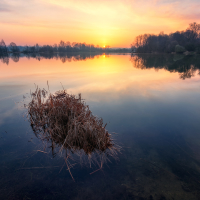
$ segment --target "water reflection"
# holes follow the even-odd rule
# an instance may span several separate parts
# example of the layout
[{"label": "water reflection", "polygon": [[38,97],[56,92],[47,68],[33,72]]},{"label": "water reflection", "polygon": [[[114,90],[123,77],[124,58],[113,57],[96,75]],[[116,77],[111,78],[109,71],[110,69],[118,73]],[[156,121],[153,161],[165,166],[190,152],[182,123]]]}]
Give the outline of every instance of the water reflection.
[{"label": "water reflection", "polygon": [[[194,77],[197,73],[200,74],[200,58],[198,55],[190,56],[186,56],[178,54],[173,55],[165,54],[158,55],[150,54],[132,54],[130,60],[133,64],[134,68],[143,69],[149,69],[153,68],[157,71],[160,69],[164,69],[170,72],[178,72],[179,74],[180,79],[184,80],[188,78]],[[20,58],[24,58],[25,57],[29,59],[31,58],[35,59],[39,61],[46,59],[50,60],[51,59],[60,60],[63,62],[61,63],[76,61],[85,61],[89,59],[99,58],[99,56],[109,57],[109,54],[105,54],[85,53],[62,53],[52,54],[42,53],[38,54],[34,53],[26,54],[13,54],[15,53],[5,56],[1,56],[0,58],[3,63],[8,65],[9,64],[9,60],[11,59],[15,62],[19,62]]]},{"label": "water reflection", "polygon": [[[0,186],[0,198],[5,199],[74,199],[101,199],[106,200],[115,199],[155,200],[174,199],[186,200],[191,199],[198,200],[200,195],[200,128],[199,124],[200,114],[200,89],[200,78],[197,74],[199,67],[197,57],[185,57],[178,55],[139,55],[130,62],[130,55],[110,55],[110,57],[96,55],[93,59],[88,59],[77,62],[72,57],[71,62],[62,63],[59,57],[46,59],[34,54],[35,58],[29,58],[21,57],[17,63],[10,59],[9,65],[1,67],[0,82],[1,118],[0,133],[3,137],[0,141],[0,171],[1,175]],[[118,154],[119,162],[109,163],[107,168],[106,164],[102,171],[89,175],[93,170],[99,169],[96,165],[93,169],[76,165],[71,171],[77,183],[73,183],[62,157],[57,156],[52,160],[50,147],[45,149],[49,154],[38,152],[38,148],[44,152],[43,143],[44,134],[36,134],[40,139],[36,138],[28,122],[23,121],[17,109],[12,110],[14,103],[12,99],[20,98],[30,90],[35,91],[34,82],[41,87],[46,87],[46,80],[49,80],[52,93],[61,89],[60,81],[70,94],[76,94],[81,93],[95,115],[102,117],[105,122],[109,122],[107,128],[110,132],[118,132],[115,136],[116,141],[123,149],[122,154]],[[195,76],[191,78],[179,79],[180,75],[185,74],[186,70],[192,71]],[[55,146],[56,140],[59,146],[59,138],[45,137],[50,140],[46,147]],[[142,64],[136,65],[138,59]],[[188,65],[181,63],[185,60]],[[60,173],[63,164],[65,166]],[[27,129],[31,131],[26,134]],[[4,134],[6,129],[8,135]],[[13,111],[7,114],[9,110]]]},{"label": "water reflection", "polygon": [[8,55],[6,56],[1,56],[0,54],[0,58],[2,62],[3,63],[8,65],[9,63],[9,56]]},{"label": "water reflection", "polygon": [[198,71],[200,75],[199,69],[200,71],[200,58],[198,55],[194,56],[186,56],[177,54],[173,55],[169,55],[163,54],[159,55],[147,54],[140,54],[136,55],[132,55],[130,60],[135,68],[144,69],[149,69],[153,68],[156,70],[163,69],[167,70],[171,72],[178,72],[181,79],[191,78],[192,77],[193,77]]},{"label": "water reflection", "polygon": [[65,53],[59,52],[61,53],[42,53],[38,54],[34,53],[25,54],[13,53],[9,55],[4,56],[0,56],[1,61],[6,64],[8,65],[9,63],[9,59],[11,59],[15,62],[19,62],[19,59],[24,57],[29,58],[27,59],[33,58],[39,61],[43,59],[56,59],[56,60],[60,59],[63,63],[67,62],[76,61],[80,61],[90,59],[94,59],[95,57],[99,58],[97,57],[101,55],[110,56],[103,53],[102,54],[96,53],[74,53],[76,52],[69,53]]},{"label": "water reflection", "polygon": [[20,54],[18,53],[12,53],[10,56],[13,61],[15,62],[19,62],[19,60]]}]

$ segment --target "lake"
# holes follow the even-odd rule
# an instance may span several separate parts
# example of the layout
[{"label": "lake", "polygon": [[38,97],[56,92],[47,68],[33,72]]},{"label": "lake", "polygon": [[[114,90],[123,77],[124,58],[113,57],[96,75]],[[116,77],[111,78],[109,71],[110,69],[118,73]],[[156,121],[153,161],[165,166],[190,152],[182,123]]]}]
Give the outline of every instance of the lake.
[{"label": "lake", "polygon": [[[93,54],[77,54],[75,55],[41,55],[23,56],[13,55],[9,58],[1,58],[0,65],[0,190],[0,199],[16,200],[21,199],[69,199],[76,200],[94,199],[99,200],[124,199],[147,200],[178,200],[198,200],[200,196],[200,56],[165,55],[141,54],[136,55],[124,54],[97,55]],[[71,171],[75,181],[73,181],[67,168],[63,156],[58,155],[52,156],[50,145],[45,143],[33,133],[26,115],[26,110],[23,105],[30,101],[30,91],[34,91],[36,86],[48,89],[47,80],[51,93],[56,92],[64,87],[68,93],[77,95],[80,93],[94,115],[102,118],[115,141],[122,148],[116,159],[112,158],[99,171],[97,165],[80,164],[74,165]]]}]

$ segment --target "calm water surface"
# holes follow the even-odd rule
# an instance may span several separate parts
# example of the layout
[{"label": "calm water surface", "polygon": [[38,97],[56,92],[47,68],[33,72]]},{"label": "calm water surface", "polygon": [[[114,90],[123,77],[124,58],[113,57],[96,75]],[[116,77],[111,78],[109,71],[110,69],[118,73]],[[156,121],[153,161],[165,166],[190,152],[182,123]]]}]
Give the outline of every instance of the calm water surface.
[{"label": "calm water surface", "polygon": [[[97,199],[101,200],[107,199],[166,200],[186,199],[195,200],[200,199],[200,80],[199,72],[200,66],[200,56],[188,57],[177,55],[132,55],[127,55],[101,55],[68,56],[49,58],[39,57],[31,58],[14,56],[10,59],[0,63],[0,191],[0,199],[58,199]],[[89,174],[96,170],[98,166],[75,165],[71,171],[76,181],[73,181],[64,163],[63,157],[59,156],[53,157],[49,148],[44,146],[43,142],[34,135],[26,118],[22,100],[28,101],[29,92],[35,89],[35,84],[42,88],[47,88],[47,79],[49,83],[51,92],[62,89],[61,82],[68,92],[76,95],[80,92],[94,114],[103,118],[104,122],[108,123],[107,130],[118,133],[114,136],[115,142],[122,147],[122,151],[117,160],[111,158],[111,162],[104,165],[102,170],[92,174]],[[37,150],[45,151],[49,153],[44,153]],[[23,100],[23,95],[27,97]]]}]

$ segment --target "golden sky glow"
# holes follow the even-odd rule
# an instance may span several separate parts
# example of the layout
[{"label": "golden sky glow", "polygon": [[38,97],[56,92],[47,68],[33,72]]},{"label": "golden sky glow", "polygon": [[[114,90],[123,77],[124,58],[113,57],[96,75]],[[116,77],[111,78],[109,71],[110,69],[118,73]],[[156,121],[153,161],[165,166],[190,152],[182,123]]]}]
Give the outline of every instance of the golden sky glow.
[{"label": "golden sky glow", "polygon": [[188,24],[195,21],[199,24],[200,18],[200,0],[143,0],[138,1],[134,0],[16,0],[0,0],[0,39],[4,39],[7,45],[8,44],[13,41],[18,45],[32,45],[38,43],[41,45],[58,43],[61,39],[65,41],[76,42],[84,42],[97,45],[98,43],[102,48],[105,44],[114,47],[130,47],[130,45],[138,34],[149,33],[153,33],[157,34],[161,31],[168,33],[178,30],[183,30],[187,28]]}]

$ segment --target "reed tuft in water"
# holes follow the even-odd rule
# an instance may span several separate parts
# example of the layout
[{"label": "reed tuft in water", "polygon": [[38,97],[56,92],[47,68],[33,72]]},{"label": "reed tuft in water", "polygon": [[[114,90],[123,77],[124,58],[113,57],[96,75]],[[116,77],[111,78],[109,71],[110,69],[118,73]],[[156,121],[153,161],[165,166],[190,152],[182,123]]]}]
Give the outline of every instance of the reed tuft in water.
[{"label": "reed tuft in water", "polygon": [[95,161],[100,161],[99,165],[101,169],[103,164],[109,157],[107,156],[116,157],[120,150],[119,146],[115,144],[111,136],[106,129],[106,125],[103,125],[103,120],[93,115],[89,108],[82,99],[80,93],[77,98],[75,95],[69,94],[64,89],[56,92],[57,93],[53,94],[44,89],[41,89],[37,87],[35,92],[31,93],[31,101],[26,107],[28,111],[28,118],[30,122],[32,128],[36,136],[46,141],[51,142],[52,152],[54,154],[56,154],[55,150],[57,149],[59,153],[65,152],[65,156],[67,166],[68,164],[68,159],[71,158],[72,154],[77,154],[80,158],[83,154],[87,156],[90,163],[93,157]]}]

